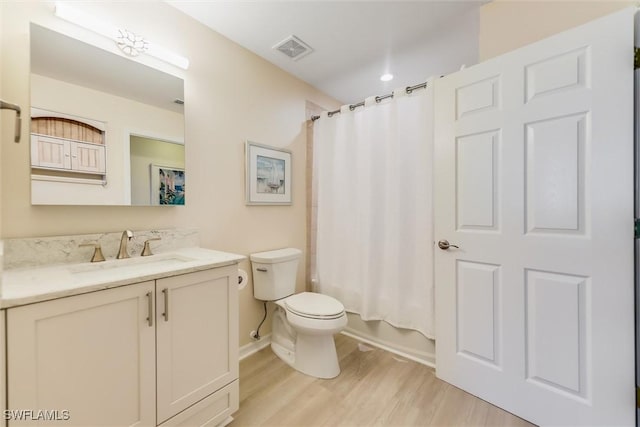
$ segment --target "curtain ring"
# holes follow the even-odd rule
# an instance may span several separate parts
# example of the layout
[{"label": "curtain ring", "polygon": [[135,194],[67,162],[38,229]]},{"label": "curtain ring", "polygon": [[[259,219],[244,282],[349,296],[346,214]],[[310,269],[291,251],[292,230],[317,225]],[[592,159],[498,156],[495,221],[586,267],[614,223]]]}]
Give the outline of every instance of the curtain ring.
[{"label": "curtain ring", "polygon": [[405,90],[407,94],[411,94],[413,90],[412,91],[411,87],[407,86]]},{"label": "curtain ring", "polygon": [[354,111],[356,107],[354,106],[356,105],[349,105],[349,109],[350,111]]},{"label": "curtain ring", "polygon": [[331,111],[332,112],[328,112],[328,117],[332,117],[335,113]]},{"label": "curtain ring", "polygon": [[375,97],[375,102],[378,103],[382,102],[381,101],[381,98],[378,96]]}]

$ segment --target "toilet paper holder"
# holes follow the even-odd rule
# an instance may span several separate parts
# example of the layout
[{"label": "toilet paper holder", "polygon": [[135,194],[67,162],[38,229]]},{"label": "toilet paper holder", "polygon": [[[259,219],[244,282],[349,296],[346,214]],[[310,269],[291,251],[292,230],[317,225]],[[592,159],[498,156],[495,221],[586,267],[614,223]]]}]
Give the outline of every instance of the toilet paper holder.
[{"label": "toilet paper holder", "polygon": [[238,289],[241,290],[245,288],[248,282],[248,276],[246,271],[242,269],[238,269]]}]

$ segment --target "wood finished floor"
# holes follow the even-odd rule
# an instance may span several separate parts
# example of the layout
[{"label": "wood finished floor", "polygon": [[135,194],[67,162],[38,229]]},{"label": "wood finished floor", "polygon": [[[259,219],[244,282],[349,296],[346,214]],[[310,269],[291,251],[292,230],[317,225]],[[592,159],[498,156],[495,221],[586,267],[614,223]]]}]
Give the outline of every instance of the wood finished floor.
[{"label": "wood finished floor", "polygon": [[436,378],[433,369],[376,348],[365,352],[359,350],[357,341],[343,335],[336,335],[336,345],[342,373],[335,379],[323,380],[310,377],[295,371],[274,355],[269,346],[240,362],[240,409],[233,415],[232,427],[257,426],[403,426],[534,426],[525,421]]}]

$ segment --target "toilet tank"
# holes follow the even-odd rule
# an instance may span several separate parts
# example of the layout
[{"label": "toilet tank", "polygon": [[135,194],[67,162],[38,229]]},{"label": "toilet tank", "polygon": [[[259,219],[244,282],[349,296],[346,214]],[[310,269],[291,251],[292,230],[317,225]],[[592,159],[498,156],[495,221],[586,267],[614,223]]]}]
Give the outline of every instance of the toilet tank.
[{"label": "toilet tank", "polygon": [[256,299],[267,301],[277,300],[286,297],[295,293],[295,288],[298,264],[302,253],[299,249],[291,248],[281,249],[251,254],[250,258],[252,266],[254,295]]}]

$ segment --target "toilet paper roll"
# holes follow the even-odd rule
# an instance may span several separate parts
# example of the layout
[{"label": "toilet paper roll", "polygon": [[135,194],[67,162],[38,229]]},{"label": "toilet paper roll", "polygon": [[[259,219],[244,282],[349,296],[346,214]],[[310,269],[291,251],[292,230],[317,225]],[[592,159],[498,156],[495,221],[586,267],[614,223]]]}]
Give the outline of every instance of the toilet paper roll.
[{"label": "toilet paper roll", "polygon": [[246,271],[242,269],[238,269],[238,289],[241,290],[245,288],[248,282],[248,276]]}]

